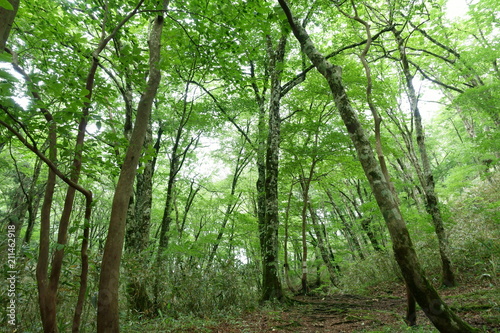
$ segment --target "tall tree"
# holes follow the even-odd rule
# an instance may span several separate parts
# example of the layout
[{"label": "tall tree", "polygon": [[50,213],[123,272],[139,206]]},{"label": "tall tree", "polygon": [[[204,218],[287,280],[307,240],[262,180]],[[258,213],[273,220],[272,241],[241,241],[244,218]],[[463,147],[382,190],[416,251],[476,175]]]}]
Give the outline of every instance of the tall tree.
[{"label": "tall tree", "polygon": [[283,70],[283,65],[288,34],[284,33],[280,38],[276,46],[274,46],[271,37],[267,35],[267,52],[269,59],[271,86],[269,106],[268,133],[266,155],[266,163],[265,196],[266,202],[264,224],[260,229],[261,234],[261,247],[263,262],[263,283],[262,300],[283,299],[281,283],[278,274],[278,240],[279,218],[278,183],[279,157],[280,135],[281,118],[280,113],[280,101],[282,96],[281,87],[281,77]]},{"label": "tall tree", "polygon": [[369,181],[378,205],[383,215],[392,238],[395,257],[401,269],[404,278],[409,288],[424,312],[435,326],[442,332],[469,332],[473,331],[472,327],[462,320],[446,305],[426,278],[418,260],[408,231],[388,183],[383,174],[373,152],[371,145],[357,116],[349,101],[347,94],[342,82],[341,67],[333,65],[317,50],[308,33],[292,14],[288,5],[284,0],[279,0],[294,34],[301,46],[302,50],[325,78],[332,92],[336,105],[345,124],[346,128],[355,147],[361,164]]},{"label": "tall tree", "polygon": [[401,63],[407,87],[407,91],[416,131],[416,139],[420,154],[420,158],[422,166],[422,171],[421,184],[425,194],[426,206],[427,211],[432,218],[439,244],[439,249],[442,265],[442,284],[448,287],[455,286],[455,277],[449,256],[449,246],[440,207],[439,206],[438,197],[435,191],[435,184],[425,142],[425,135],[422,122],[422,117],[419,110],[418,103],[418,98],[413,83],[413,75],[411,74],[406,52],[404,39],[401,36],[402,31],[393,29],[393,33],[396,39],[401,58]]},{"label": "tall tree", "polygon": [[145,90],[139,102],[134,127],[115,191],[107,237],[104,249],[99,285],[97,325],[97,332],[102,333],[119,332],[119,321],[118,298],[120,266],[125,233],[127,210],[133,187],[134,181],[150,118],[152,106],[161,80],[160,62],[161,58],[161,39],[164,21],[169,2],[168,0],[164,0],[158,7],[159,14],[155,18],[149,37],[149,76]]}]

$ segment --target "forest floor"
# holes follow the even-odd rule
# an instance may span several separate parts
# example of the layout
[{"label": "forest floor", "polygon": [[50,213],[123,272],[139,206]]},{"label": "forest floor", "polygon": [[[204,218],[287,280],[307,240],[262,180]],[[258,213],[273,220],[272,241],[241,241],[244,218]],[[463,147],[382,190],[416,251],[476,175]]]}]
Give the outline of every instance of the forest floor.
[{"label": "forest floor", "polygon": [[[376,290],[370,290],[367,296],[340,294],[329,296],[311,295],[293,297],[294,302],[290,305],[279,308],[270,307],[247,313],[238,318],[222,322],[217,325],[186,329],[176,332],[210,332],[227,333],[246,332],[250,333],[259,332],[403,332],[407,331],[420,332],[437,332],[421,310],[418,311],[417,328],[409,330],[405,324],[403,319],[405,312],[405,292],[403,286],[389,286],[385,288],[378,286]],[[462,318],[475,327],[479,328],[484,332],[500,332],[500,288],[493,286],[468,286],[440,290],[440,293],[450,307]]]}]

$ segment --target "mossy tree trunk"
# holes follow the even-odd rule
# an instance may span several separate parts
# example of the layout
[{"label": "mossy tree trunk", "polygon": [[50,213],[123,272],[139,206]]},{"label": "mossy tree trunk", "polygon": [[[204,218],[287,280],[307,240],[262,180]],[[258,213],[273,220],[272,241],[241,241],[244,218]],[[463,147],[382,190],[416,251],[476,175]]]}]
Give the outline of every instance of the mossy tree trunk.
[{"label": "mossy tree trunk", "polygon": [[278,208],[278,177],[280,134],[281,119],[280,116],[281,84],[281,77],[287,39],[287,35],[283,35],[278,42],[278,46],[274,47],[270,36],[267,36],[267,52],[269,59],[269,67],[271,75],[271,89],[269,111],[267,144],[265,166],[265,200],[266,202],[264,224],[260,227],[261,237],[261,247],[263,263],[263,287],[261,300],[266,301],[276,299],[281,300],[283,297],[281,282],[278,275],[278,229],[279,225]]}]

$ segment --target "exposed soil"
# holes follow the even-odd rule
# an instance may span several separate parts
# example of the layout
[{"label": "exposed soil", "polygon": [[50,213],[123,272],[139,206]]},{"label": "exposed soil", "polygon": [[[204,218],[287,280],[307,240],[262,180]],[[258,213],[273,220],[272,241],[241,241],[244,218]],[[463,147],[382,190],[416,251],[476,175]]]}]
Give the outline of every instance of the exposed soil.
[{"label": "exposed soil", "polygon": [[[267,308],[248,313],[239,318],[221,323],[217,326],[183,330],[183,332],[218,332],[223,333],[252,332],[396,332],[407,331],[403,319],[405,312],[405,296],[403,288],[399,286],[394,291],[387,287],[385,291],[379,289],[373,291],[372,296],[364,296],[344,294],[329,296],[310,295],[294,297],[291,305],[276,309]],[[464,319],[470,324],[487,332],[500,332],[500,307],[498,295],[499,288],[477,287],[473,289],[464,287],[460,287],[441,291],[441,295],[452,308]],[[420,310],[417,321],[422,330],[417,332],[437,332]]]}]

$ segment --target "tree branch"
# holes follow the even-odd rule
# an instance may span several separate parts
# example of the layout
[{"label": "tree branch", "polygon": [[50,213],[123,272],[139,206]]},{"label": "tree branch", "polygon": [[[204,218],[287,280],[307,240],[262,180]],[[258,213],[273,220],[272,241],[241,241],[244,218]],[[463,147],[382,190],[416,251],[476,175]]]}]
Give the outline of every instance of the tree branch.
[{"label": "tree branch", "polygon": [[[292,89],[296,86],[304,81],[308,72],[315,68],[314,64],[309,66],[300,73],[283,85],[281,89],[282,92],[281,95],[284,96]],[[331,58],[347,50],[366,44],[368,41],[366,38],[365,40],[352,44],[343,47],[337,50],[332,52],[325,56],[325,60]],[[391,26],[386,27],[370,38],[372,42],[379,38],[383,33],[390,31],[395,26],[391,25]]]},{"label": "tree branch", "polygon": [[[37,155],[58,177],[68,185],[74,188],[85,196],[87,199],[92,197],[92,192],[84,188],[79,184],[72,181],[59,170],[55,164],[33,145],[28,142],[22,135],[21,133],[7,123],[0,119],[0,124],[9,130],[13,134],[17,137],[22,144]],[[3,106],[1,108],[5,110]]]},{"label": "tree branch", "polygon": [[211,97],[217,107],[226,117],[236,128],[242,135],[245,139],[252,147],[254,150],[255,148],[253,141],[249,138],[247,133],[236,123],[235,118],[235,117],[230,116],[226,110],[224,108],[219,102],[217,98],[208,90],[201,84],[196,81],[190,79],[189,83],[191,83],[195,84],[201,88],[205,93]]}]

